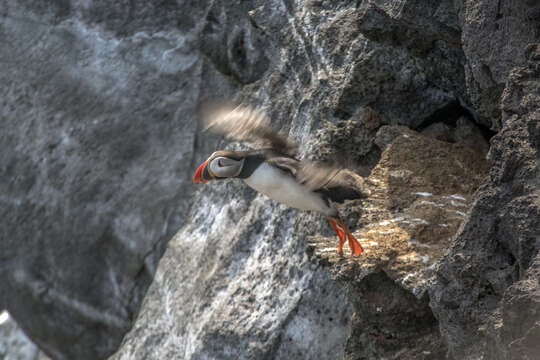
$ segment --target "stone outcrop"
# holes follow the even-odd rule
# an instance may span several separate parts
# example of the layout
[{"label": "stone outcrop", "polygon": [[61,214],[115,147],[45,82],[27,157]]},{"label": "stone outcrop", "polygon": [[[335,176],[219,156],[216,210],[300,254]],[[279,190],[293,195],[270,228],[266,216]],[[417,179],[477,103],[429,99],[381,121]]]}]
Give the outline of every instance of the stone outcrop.
[{"label": "stone outcrop", "polygon": [[183,222],[182,217],[189,206],[190,180],[196,129],[195,116],[201,79],[198,50],[189,32],[171,26],[163,17],[171,12],[142,1],[133,8],[134,13],[122,20],[126,8],[98,0],[84,5],[65,1],[33,1],[17,2],[2,0],[0,4],[0,207],[0,277],[3,288],[0,294],[0,308],[5,307],[34,341],[55,359],[100,359],[116,348],[125,332],[131,327],[167,242]]},{"label": "stone outcrop", "polygon": [[[527,43],[540,41],[539,6],[535,1],[445,0],[434,2],[407,0],[319,1],[149,1],[0,0],[0,281],[0,308],[7,308],[27,335],[54,359],[80,359],[113,358],[252,359],[257,358],[324,359],[390,356],[405,358],[490,358],[499,359],[531,357],[537,352],[538,316],[538,217],[539,61],[538,47]],[[264,107],[275,125],[299,144],[299,155],[319,160],[338,157],[350,170],[347,175],[365,194],[341,209],[345,219],[366,244],[365,262],[331,255],[336,240],[322,218],[281,207],[234,181],[197,188],[190,183],[193,170],[208,154],[225,143],[198,130],[197,115],[202,103],[219,98]],[[499,132],[491,138],[488,177],[481,181],[490,136],[488,127]]]},{"label": "stone outcrop", "polygon": [[352,310],[341,285],[333,282],[326,270],[309,262],[305,250],[305,234],[316,233],[325,223],[317,216],[299,217],[297,212],[276,204],[251,190],[239,181],[212,185],[201,190],[190,213],[191,223],[183,228],[169,243],[134,328],[126,338],[120,352],[111,359],[128,359],[137,358],[218,359],[305,358],[332,359],[343,356]]},{"label": "stone outcrop", "polygon": [[446,348],[440,336],[437,322],[429,306],[429,297],[427,292],[433,281],[437,264],[452,243],[452,238],[462,222],[471,204],[472,194],[486,175],[487,164],[480,151],[460,143],[450,144],[429,138],[402,127],[383,126],[376,137],[390,139],[388,143],[377,141],[384,149],[380,160],[364,183],[363,191],[367,194],[366,198],[350,202],[345,205],[349,225],[356,229],[354,233],[366,250],[361,256],[353,258],[338,256],[335,251],[336,238],[315,236],[309,239],[313,262],[326,266],[339,281],[346,284],[347,293],[354,306],[355,314],[352,319],[351,332],[346,348],[346,359],[374,359],[389,358],[412,359],[438,359],[444,357]]},{"label": "stone outcrop", "polygon": [[39,349],[24,333],[6,311],[0,311],[0,358],[7,360],[45,360],[48,358]]},{"label": "stone outcrop", "polygon": [[445,339],[453,358],[472,359],[484,356],[490,359],[508,359],[533,358],[537,347],[530,341],[538,332],[538,280],[535,276],[537,270],[535,260],[538,256],[540,227],[540,180],[538,164],[539,159],[540,119],[539,107],[540,99],[540,46],[532,45],[527,50],[529,61],[527,66],[515,68],[510,74],[503,96],[502,105],[502,130],[492,138],[489,159],[491,164],[488,182],[484,182],[475,196],[474,204],[449,253],[442,262],[437,273],[437,280],[431,290],[432,306],[440,322],[441,333]]},{"label": "stone outcrop", "polygon": [[526,62],[525,48],[530,42],[538,42],[540,38],[540,5],[537,1],[526,0],[515,2],[484,0],[458,0],[454,2],[458,14],[462,37],[463,49],[466,59],[465,71],[468,96],[474,106],[475,112],[479,115],[478,120],[498,130],[501,128],[501,116],[500,101],[507,79],[514,67],[523,66]]},{"label": "stone outcrop", "polygon": [[[190,213],[191,223],[172,239],[161,263],[135,327],[125,340],[121,351],[111,359],[150,358],[220,359],[237,358],[322,359],[353,358],[375,338],[392,334],[392,341],[382,341],[376,353],[366,352],[370,358],[400,352],[404,342],[418,343],[407,355],[412,359],[414,354],[426,352],[437,354],[444,353],[434,316],[428,307],[427,285],[434,274],[434,263],[439,260],[468,209],[472,193],[485,175],[487,167],[481,152],[462,144],[451,144],[428,138],[409,130],[394,138],[383,153],[378,164],[366,180],[351,172],[344,173],[367,197],[345,204],[342,213],[366,248],[365,254],[351,263],[351,259],[340,258],[335,254],[336,236],[309,239],[311,249],[322,261],[305,256],[305,235],[319,233],[327,225],[320,216],[302,214],[275,204],[261,195],[256,195],[239,181],[210,185],[202,190]],[[326,269],[326,262],[335,263],[332,269],[342,281],[335,284]],[[353,339],[355,332],[371,328],[368,338]],[[384,295],[379,302],[369,299],[371,290]],[[394,296],[393,306],[383,306],[386,296]],[[378,322],[362,318],[362,314],[375,314]],[[410,322],[419,323],[417,332],[410,332]],[[400,330],[394,329],[396,323],[404,324]],[[372,333],[381,326],[382,333]]]}]

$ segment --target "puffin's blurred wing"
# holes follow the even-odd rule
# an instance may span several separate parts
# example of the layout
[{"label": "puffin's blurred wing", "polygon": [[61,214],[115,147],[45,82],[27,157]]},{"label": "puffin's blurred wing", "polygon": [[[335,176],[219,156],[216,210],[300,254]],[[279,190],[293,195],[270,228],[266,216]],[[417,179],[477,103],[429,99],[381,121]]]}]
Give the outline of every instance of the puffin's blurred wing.
[{"label": "puffin's blurred wing", "polygon": [[286,137],[278,133],[270,127],[268,118],[264,112],[258,109],[242,106],[233,107],[231,106],[220,106],[207,112],[203,118],[204,126],[204,130],[209,130],[215,133],[220,134],[231,140],[242,141],[246,142],[257,148],[265,148],[270,149],[285,155],[294,156],[296,149],[296,145]]},{"label": "puffin's blurred wing", "polygon": [[296,175],[297,181],[310,189],[310,190],[315,191],[327,187],[335,182],[337,174],[341,171],[342,167],[335,165],[316,163],[306,160],[302,160],[299,166]]}]

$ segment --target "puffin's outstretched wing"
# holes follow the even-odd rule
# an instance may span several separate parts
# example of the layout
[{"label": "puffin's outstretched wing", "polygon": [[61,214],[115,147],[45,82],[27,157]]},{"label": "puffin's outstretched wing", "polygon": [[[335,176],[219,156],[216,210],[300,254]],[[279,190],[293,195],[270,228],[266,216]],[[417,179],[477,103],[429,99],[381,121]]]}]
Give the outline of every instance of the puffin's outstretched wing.
[{"label": "puffin's outstretched wing", "polygon": [[283,155],[294,156],[296,152],[296,144],[270,127],[270,122],[266,114],[261,110],[244,106],[239,106],[221,105],[207,110],[203,115],[203,122],[204,130],[209,130],[215,133],[220,134],[231,140],[242,141],[246,142],[259,149],[264,148],[272,150]]},{"label": "puffin's outstretched wing", "polygon": [[300,164],[298,173],[296,175],[297,181],[310,189],[314,191],[324,188],[336,182],[336,177],[342,169],[342,167],[336,164],[332,165],[328,164],[316,163],[306,160],[300,162]]},{"label": "puffin's outstretched wing", "polygon": [[338,175],[343,168],[336,164],[330,164],[308,161],[310,160],[299,160],[286,156],[282,156],[266,152],[265,154],[266,160],[269,164],[288,172],[295,177],[297,182],[305,186],[312,191],[319,191],[325,188],[332,188],[345,185],[342,178]]},{"label": "puffin's outstretched wing", "polygon": [[298,181],[313,191],[321,193],[334,202],[341,203],[346,200],[355,199],[363,197],[362,189],[358,187],[358,179],[355,180],[344,168],[336,164],[316,163],[308,161],[301,161],[296,177]]}]

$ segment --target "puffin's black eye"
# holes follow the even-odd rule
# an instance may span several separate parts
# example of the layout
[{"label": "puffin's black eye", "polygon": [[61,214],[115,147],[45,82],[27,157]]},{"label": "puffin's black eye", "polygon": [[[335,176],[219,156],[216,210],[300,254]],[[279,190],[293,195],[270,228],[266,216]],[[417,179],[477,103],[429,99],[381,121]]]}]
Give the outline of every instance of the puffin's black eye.
[{"label": "puffin's black eye", "polygon": [[221,159],[218,159],[218,167],[223,167],[223,165]]}]

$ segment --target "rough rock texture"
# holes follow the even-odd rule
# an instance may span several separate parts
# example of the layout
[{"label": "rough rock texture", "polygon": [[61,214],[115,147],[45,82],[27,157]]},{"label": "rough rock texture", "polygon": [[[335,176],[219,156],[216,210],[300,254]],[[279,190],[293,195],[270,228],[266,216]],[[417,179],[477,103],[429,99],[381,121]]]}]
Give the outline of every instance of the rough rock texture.
[{"label": "rough rock texture", "polygon": [[340,284],[332,282],[327,271],[310,263],[305,253],[305,244],[302,240],[306,233],[316,233],[324,224],[319,216],[297,217],[297,212],[278,205],[249,189],[239,181],[212,185],[201,191],[191,212],[192,222],[186,226],[172,239],[162,260],[134,328],[126,338],[121,351],[111,359],[150,359],[333,359],[342,357],[350,325],[351,307]]},{"label": "rough rock texture", "polygon": [[420,0],[401,1],[365,0],[360,3],[355,23],[361,33],[371,40],[361,52],[369,54],[360,56],[358,61],[352,61],[351,81],[339,105],[345,110],[367,102],[376,110],[387,116],[392,123],[398,123],[416,127],[428,116],[454,102],[467,103],[463,65],[465,60],[460,44],[460,31],[456,12],[451,1],[437,1],[427,2]]},{"label": "rough rock texture", "polygon": [[[49,355],[58,359],[101,359],[116,351],[125,333],[133,326],[116,357],[196,358],[337,358],[379,354],[436,357],[446,345],[450,358],[530,356],[536,352],[538,286],[535,280],[538,243],[538,49],[526,43],[540,40],[539,7],[536,1],[454,0],[366,0],[353,2],[310,0],[158,1],[0,0],[0,281],[0,308],[7,308],[27,334]],[[435,142],[434,158],[476,143],[480,155],[487,149],[477,124],[501,130],[492,140],[490,176],[472,198],[472,208],[462,224],[447,256],[441,259],[432,285],[417,299],[411,286],[396,285],[395,276],[376,272],[360,285],[345,277],[335,284],[324,266],[312,263],[304,253],[307,235],[331,236],[329,228],[320,217],[297,213],[274,204],[233,182],[195,191],[189,180],[196,165],[222,144],[218,139],[197,133],[197,109],[204,101],[218,97],[265,107],[274,124],[300,143],[300,155],[319,159],[340,158],[356,173],[367,177],[378,163],[382,153],[408,133],[395,125],[425,130],[426,134],[452,143]],[[384,216],[407,209],[436,219],[450,214],[422,201],[453,205],[450,192],[428,199],[401,192],[392,201]],[[389,328],[366,333],[359,324],[376,324],[379,290],[401,300],[380,316]],[[414,185],[416,176],[394,169],[385,176],[391,188],[405,179]],[[419,225],[418,238],[432,239],[447,230]],[[344,216],[353,224],[364,215],[344,207]],[[418,326],[406,335],[403,324],[390,319],[406,319]],[[141,309],[141,303],[155,274],[156,278]],[[160,267],[158,261],[175,233]],[[419,155],[404,153],[402,163]],[[397,341],[384,334],[399,334]]]},{"label": "rough rock texture", "polygon": [[[239,90],[239,98],[265,105],[281,127],[286,125],[299,143],[307,143],[311,132],[330,123],[360,116],[368,105],[391,122],[414,125],[437,109],[463,96],[464,81],[458,31],[445,31],[434,50],[424,49],[419,53],[409,46],[374,40],[363,34],[358,20],[367,10],[354,4],[318,2],[157,2],[137,1],[121,2],[60,0],[51,2],[2,0],[0,4],[1,84],[1,170],[2,231],[0,275],[8,289],[0,299],[25,330],[45,350],[56,357],[99,358],[115,349],[123,333],[130,327],[168,239],[183,224],[193,186],[188,185],[191,169],[211,148],[207,139],[194,137],[196,106],[208,98],[227,97]],[[422,21],[434,22],[430,34],[442,24],[455,28],[457,23],[452,7],[433,6],[427,12],[440,14]]]},{"label": "rough rock texture", "polygon": [[531,341],[538,332],[538,287],[534,262],[540,248],[540,174],[539,170],[540,120],[540,45],[532,45],[527,50],[529,57],[528,66],[515,68],[511,73],[502,99],[503,123],[501,131],[493,138],[489,156],[491,167],[489,177],[476,194],[474,204],[450,251],[437,271],[437,279],[430,291],[434,311],[439,320],[441,333],[449,347],[450,356],[457,359],[474,359],[484,356],[490,359],[522,359],[527,353],[532,360],[537,348],[538,339]]},{"label": "rough rock texture", "polygon": [[490,345],[494,348],[488,348],[488,354],[495,359],[497,358],[534,359],[540,354],[540,344],[538,340],[540,336],[540,324],[538,320],[540,312],[540,257],[538,254],[524,276],[520,280],[506,290],[501,303],[501,307],[500,311],[495,318],[495,322],[492,327],[495,331],[491,334]]},{"label": "rough rock texture", "polygon": [[486,175],[487,165],[481,152],[463,144],[450,144],[428,138],[401,127],[384,126],[377,133],[394,133],[394,138],[384,148],[380,161],[365,181],[364,191],[369,194],[365,199],[352,201],[346,204],[347,221],[357,230],[353,233],[366,249],[362,256],[353,258],[341,257],[335,253],[335,238],[314,237],[309,240],[315,262],[328,266],[336,278],[346,284],[347,293],[356,311],[352,321],[352,332],[346,347],[346,359],[376,359],[389,358],[412,359],[439,359],[445,356],[445,347],[440,336],[436,320],[429,306],[429,298],[427,291],[435,274],[435,266],[448,248],[471,203],[471,195]]},{"label": "rough rock texture", "polygon": [[526,61],[525,50],[527,44],[540,41],[540,4],[535,0],[511,1],[477,0],[454,0],[459,17],[462,34],[463,51],[466,57],[466,63],[465,70],[468,94],[476,112],[480,115],[478,119],[498,130],[501,128],[500,98],[509,74],[515,66],[524,65]]},{"label": "rough rock texture", "polygon": [[6,311],[0,311],[0,359],[7,360],[45,360],[48,358],[39,349],[23,332],[9,315]]},{"label": "rough rock texture", "polygon": [[6,307],[28,335],[48,353],[58,359],[97,359],[116,348],[125,332],[130,328],[166,244],[182,223],[181,217],[189,206],[190,182],[196,126],[194,119],[201,80],[198,50],[190,31],[168,24],[185,15],[178,4],[169,9],[143,1],[132,2],[133,14],[125,14],[125,7],[99,1],[83,4],[66,1],[20,1],[1,0],[0,5],[0,120],[0,276],[3,286],[0,296],[0,307]]},{"label": "rough rock texture", "polygon": [[486,140],[482,132],[471,120],[463,116],[458,118],[454,127],[453,127],[441,122],[433,123],[422,130],[422,134],[435,138],[439,140],[453,143],[457,142],[466,144],[479,150],[486,154],[489,149],[489,144]]}]

